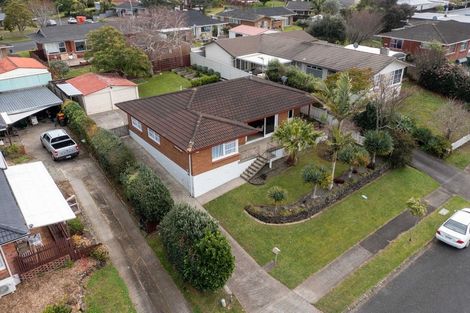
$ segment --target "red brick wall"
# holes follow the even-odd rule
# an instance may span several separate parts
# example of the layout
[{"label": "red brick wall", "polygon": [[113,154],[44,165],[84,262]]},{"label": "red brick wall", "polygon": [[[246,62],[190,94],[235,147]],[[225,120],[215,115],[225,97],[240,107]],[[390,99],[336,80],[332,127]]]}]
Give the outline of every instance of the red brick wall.
[{"label": "red brick wall", "polygon": [[[7,262],[10,268],[10,271],[14,274],[18,273],[16,262],[14,261],[18,255],[16,249],[15,243],[9,243],[7,244],[6,244],[1,247],[6,258],[6,262]],[[6,277],[2,277],[4,278],[8,277],[8,274]]]}]

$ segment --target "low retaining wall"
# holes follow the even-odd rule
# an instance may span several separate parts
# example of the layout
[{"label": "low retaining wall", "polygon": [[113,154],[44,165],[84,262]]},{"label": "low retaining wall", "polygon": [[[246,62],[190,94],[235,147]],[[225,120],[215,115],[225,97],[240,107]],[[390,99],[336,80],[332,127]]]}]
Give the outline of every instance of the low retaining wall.
[{"label": "low retaining wall", "polygon": [[62,257],[48,263],[42,265],[27,272],[20,274],[20,278],[23,282],[24,281],[36,278],[39,275],[56,270],[57,269],[64,266],[66,262],[71,260],[70,256],[68,255],[67,255]]}]

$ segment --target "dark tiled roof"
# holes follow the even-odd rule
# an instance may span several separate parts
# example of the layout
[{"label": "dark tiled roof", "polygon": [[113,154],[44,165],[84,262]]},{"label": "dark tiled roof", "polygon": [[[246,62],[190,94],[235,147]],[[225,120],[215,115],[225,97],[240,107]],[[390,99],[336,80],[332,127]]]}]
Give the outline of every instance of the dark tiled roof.
[{"label": "dark tiled roof", "polygon": [[183,150],[194,151],[216,145],[237,138],[258,132],[246,123],[291,109],[311,104],[313,97],[302,91],[254,77],[247,77],[238,79],[221,82],[169,94],[125,102],[116,104],[119,108],[133,116]]},{"label": "dark tiled roof", "polygon": [[284,7],[268,7],[264,8],[253,8],[237,9],[233,9],[227,10],[216,15],[225,17],[234,18],[242,20],[254,21],[258,20],[263,17],[288,16],[296,14],[294,12]]},{"label": "dark tiled roof", "polygon": [[5,174],[3,170],[0,170],[0,245],[19,239],[28,234],[28,230],[26,223],[8,182]]},{"label": "dark tiled roof", "polygon": [[5,130],[7,125],[7,124],[4,120],[2,116],[0,114],[0,131],[3,130]]},{"label": "dark tiled roof", "polygon": [[289,1],[287,4],[286,8],[295,11],[308,11],[312,9],[312,2],[308,1]]},{"label": "dark tiled roof", "polygon": [[221,21],[210,17],[203,14],[202,12],[193,10],[188,10],[190,11],[185,11],[184,14],[186,16],[187,22],[187,26],[191,27],[195,25],[198,26],[212,25],[221,24],[227,24]]},{"label": "dark tiled roof", "polygon": [[291,32],[276,33],[219,40],[211,44],[217,44],[231,55],[237,57],[254,53],[262,53],[274,56],[317,66],[325,68],[334,71],[343,71],[352,68],[370,68],[375,73],[379,72],[388,65],[398,60],[392,57],[347,49],[342,46],[327,43],[316,39],[303,31],[295,31]]},{"label": "dark tiled roof", "polygon": [[35,33],[30,35],[32,40],[38,43],[44,43],[59,42],[69,40],[80,40],[85,39],[87,34],[91,31],[99,28],[105,25],[101,23],[93,23],[91,24],[71,24],[58,26],[48,27],[43,27]]},{"label": "dark tiled roof", "polygon": [[404,28],[391,31],[391,32],[379,34],[378,37],[390,37],[394,38],[405,39],[422,42],[428,42],[437,41],[446,44],[450,44],[468,40],[470,39],[470,28],[469,24],[451,20],[449,21],[444,21],[429,23],[425,23],[414,26]]}]

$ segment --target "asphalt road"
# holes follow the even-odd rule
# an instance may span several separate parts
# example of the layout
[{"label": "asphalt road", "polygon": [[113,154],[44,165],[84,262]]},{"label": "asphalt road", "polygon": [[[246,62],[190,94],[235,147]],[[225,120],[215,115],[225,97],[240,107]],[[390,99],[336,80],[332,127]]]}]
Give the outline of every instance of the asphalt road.
[{"label": "asphalt road", "polygon": [[446,245],[435,240],[429,249],[407,268],[358,309],[357,312],[364,313],[442,313],[448,312],[457,313],[470,312],[470,249],[459,250]]}]

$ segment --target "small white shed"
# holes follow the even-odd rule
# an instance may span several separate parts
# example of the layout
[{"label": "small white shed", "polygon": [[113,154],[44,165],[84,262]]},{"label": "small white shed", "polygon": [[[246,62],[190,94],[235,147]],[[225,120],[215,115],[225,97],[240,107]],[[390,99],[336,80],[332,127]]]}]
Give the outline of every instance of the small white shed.
[{"label": "small white shed", "polygon": [[57,85],[65,94],[73,98],[77,99],[79,103],[83,106],[88,115],[119,109],[114,104],[121,102],[138,99],[139,97],[137,85],[131,81],[114,74],[107,74],[87,73],[68,80],[63,84]]}]

